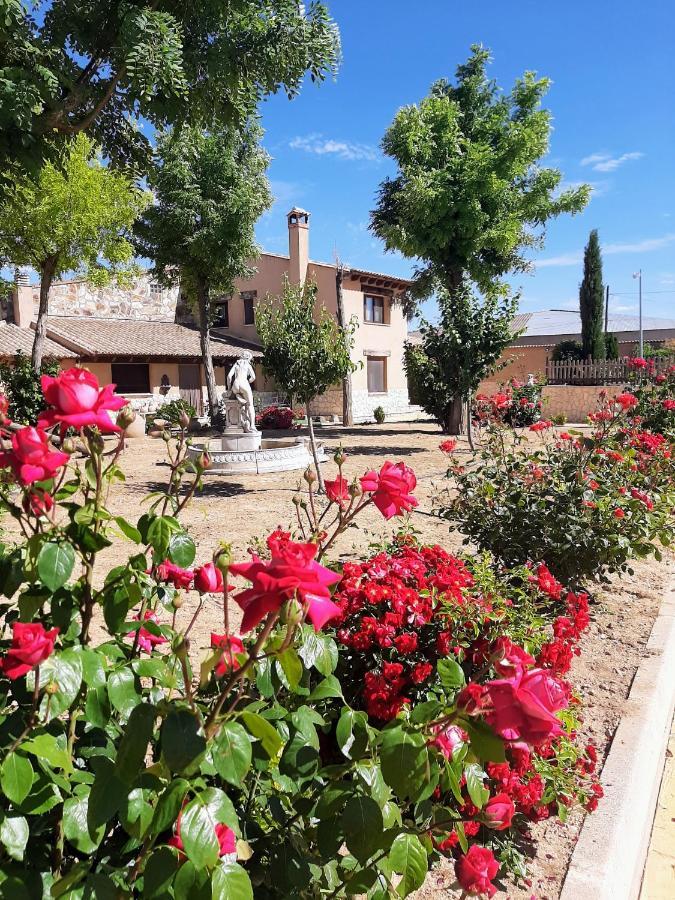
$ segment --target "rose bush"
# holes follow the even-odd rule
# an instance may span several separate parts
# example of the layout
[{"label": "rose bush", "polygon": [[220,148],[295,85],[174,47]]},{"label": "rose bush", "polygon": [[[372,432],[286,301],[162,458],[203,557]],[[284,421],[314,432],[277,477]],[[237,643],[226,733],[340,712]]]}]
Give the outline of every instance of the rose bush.
[{"label": "rose bush", "polygon": [[671,365],[663,371],[657,372],[654,359],[647,360],[636,358],[628,362],[631,372],[631,390],[637,401],[632,411],[632,418],[645,430],[666,436],[672,441],[675,440],[675,366]]}]

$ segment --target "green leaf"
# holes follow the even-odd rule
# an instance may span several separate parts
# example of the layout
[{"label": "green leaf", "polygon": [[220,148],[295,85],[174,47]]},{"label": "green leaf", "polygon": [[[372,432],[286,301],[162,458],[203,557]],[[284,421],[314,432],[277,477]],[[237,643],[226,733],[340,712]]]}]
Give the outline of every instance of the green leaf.
[{"label": "green leaf", "polygon": [[88,807],[88,826],[93,832],[101,825],[113,818],[119,811],[127,796],[129,786],[115,773],[115,764],[112,759],[102,758],[97,763],[97,767],[94,782],[91,788]]},{"label": "green leaf", "polygon": [[225,823],[230,827],[237,826],[236,814],[228,797],[221,791],[215,788],[209,788],[198,795],[185,807],[181,819],[181,836],[186,854],[197,869],[214,866],[219,858],[219,844],[215,830],[216,824]]},{"label": "green leaf", "polygon": [[275,757],[282,745],[282,740],[275,728],[265,719],[256,713],[246,711],[242,713],[242,719],[249,733],[258,738],[266,754],[271,758]]},{"label": "green leaf", "polygon": [[472,751],[483,761],[488,761],[500,763],[506,761],[504,741],[483,721],[476,719],[462,723],[469,736]]},{"label": "green leaf", "polygon": [[185,532],[181,532],[173,535],[169,543],[168,550],[168,557],[174,564],[186,569],[194,562],[196,555],[196,548],[194,540]]},{"label": "green leaf", "polygon": [[142,543],[142,537],[140,531],[130,523],[122,516],[116,516],[114,520],[117,525],[125,536],[130,540],[137,544]]},{"label": "green leaf", "polygon": [[253,889],[248,874],[241,866],[234,862],[220,863],[212,877],[212,900],[253,900]]},{"label": "green leaf", "polygon": [[73,649],[69,648],[48,658],[41,666],[41,681],[45,684],[50,683],[57,686],[57,690],[49,696],[44,695],[40,707],[41,715],[45,721],[50,721],[59,716],[73,704],[79,692],[82,682],[83,669],[81,654]]},{"label": "green leaf", "polygon": [[59,543],[50,542],[43,544],[38,555],[37,568],[40,579],[45,586],[52,591],[56,591],[66,583],[73,570],[75,562],[75,553],[73,547],[67,542]]},{"label": "green leaf", "polygon": [[151,544],[158,562],[166,558],[169,551],[169,547],[172,537],[176,531],[180,531],[181,527],[172,517],[166,516],[157,516],[150,524],[147,531],[147,541]]},{"label": "green leaf", "polygon": [[250,738],[246,730],[237,722],[228,721],[224,723],[217,737],[213,753],[213,761],[217,771],[224,780],[237,787],[241,787],[243,779],[251,764],[252,754]]},{"label": "green leaf", "polygon": [[303,665],[295,649],[291,647],[278,656],[278,661],[286,678],[290,690],[295,691],[299,685],[303,675]]},{"label": "green leaf", "polygon": [[368,746],[367,716],[364,712],[347,709],[341,715],[336,728],[336,737],[338,745],[345,756],[349,759],[359,759],[365,752]]},{"label": "green leaf", "polygon": [[175,852],[165,845],[154,850],[148,859],[143,872],[143,898],[151,898],[155,897],[164,899],[170,896],[168,890],[177,870],[179,862]]},{"label": "green leaf", "polygon": [[452,693],[461,689],[465,684],[465,676],[462,668],[456,660],[448,658],[438,660],[437,667],[439,678],[445,690]]},{"label": "green leaf", "polygon": [[120,712],[127,719],[131,712],[141,701],[136,679],[133,672],[126,667],[110,673],[107,686],[108,694],[112,706]]},{"label": "green leaf", "polygon": [[28,794],[32,786],[34,771],[29,759],[13,750],[5,759],[0,770],[0,785],[4,794],[12,803],[21,804]]},{"label": "green leaf", "polygon": [[489,798],[489,790],[484,786],[483,781],[485,775],[479,765],[471,764],[464,768],[464,772],[466,779],[466,787],[473,804],[481,810]]},{"label": "green leaf", "polygon": [[341,822],[346,844],[351,853],[361,862],[365,862],[378,847],[382,835],[383,827],[382,813],[377,803],[370,797],[359,795],[352,797],[347,803],[342,813]]},{"label": "green leaf", "polygon": [[303,626],[302,643],[298,652],[307,668],[314,667],[320,674],[327,676],[333,672],[338,662],[338,651],[336,643],[330,636],[320,632],[316,632],[312,626]]},{"label": "green leaf", "polygon": [[389,855],[389,861],[393,870],[401,874],[402,878],[397,887],[398,894],[404,898],[423,885],[428,869],[427,853],[417,835],[404,833],[397,836],[392,845]]},{"label": "green leaf", "polygon": [[157,714],[155,707],[146,703],[141,703],[132,710],[127,723],[125,731],[119,745],[115,767],[115,774],[126,783],[131,784],[145,768],[145,760],[148,744],[152,738],[154,722]]},{"label": "green leaf", "polygon": [[384,731],[382,735],[381,754],[381,767],[383,776],[387,784],[403,799],[410,798],[414,800],[427,781],[428,775],[428,755],[426,741],[422,734],[404,731],[400,726]]},{"label": "green leaf", "polygon": [[340,683],[336,677],[332,674],[325,677],[310,694],[308,700],[313,701],[321,699],[336,698],[343,698],[343,695]]},{"label": "green leaf", "polygon": [[105,825],[90,829],[88,817],[89,790],[64,801],[63,811],[63,826],[65,838],[79,851],[86,854],[93,853],[101,842],[105,833]]},{"label": "green leaf", "polygon": [[176,821],[189,787],[189,782],[181,778],[173,780],[160,795],[156,805],[152,823],[152,833],[156,835],[161,833],[173,825]]},{"label": "green leaf", "polygon": [[69,755],[66,749],[60,746],[55,736],[51,734],[45,733],[23,742],[19,748],[21,751],[29,753],[46,762],[53,767],[62,769],[66,772],[72,772],[72,763]]},{"label": "green leaf", "polygon": [[173,708],[162,725],[161,734],[162,758],[172,772],[181,772],[197,764],[201,759],[206,749],[206,740],[199,720],[195,714],[187,709],[177,709]]},{"label": "green leaf", "polygon": [[29,833],[28,821],[23,816],[17,815],[5,815],[0,824],[0,840],[4,846],[9,856],[15,860],[22,861],[24,857],[24,852],[28,841]]}]

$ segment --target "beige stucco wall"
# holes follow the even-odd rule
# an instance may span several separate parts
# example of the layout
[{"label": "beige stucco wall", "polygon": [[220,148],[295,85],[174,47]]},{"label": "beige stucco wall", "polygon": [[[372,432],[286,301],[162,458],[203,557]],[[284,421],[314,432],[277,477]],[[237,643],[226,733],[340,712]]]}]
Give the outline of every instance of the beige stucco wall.
[{"label": "beige stucco wall", "polygon": [[622,392],[624,386],[616,385],[603,387],[599,386],[547,385],[542,388],[543,414],[546,419],[564,413],[570,423],[586,423],[588,413],[598,409],[600,391],[605,391],[611,398]]}]

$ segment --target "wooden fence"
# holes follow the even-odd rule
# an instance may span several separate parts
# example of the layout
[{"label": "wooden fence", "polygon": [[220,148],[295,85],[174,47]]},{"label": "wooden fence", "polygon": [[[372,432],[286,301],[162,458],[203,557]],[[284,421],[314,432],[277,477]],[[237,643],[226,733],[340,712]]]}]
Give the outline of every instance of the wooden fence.
[{"label": "wooden fence", "polygon": [[[599,385],[622,384],[628,382],[629,370],[627,358],[615,360],[555,361],[548,360],[546,364],[546,377],[549,384],[556,385]],[[675,365],[675,356],[659,357],[654,359],[654,372],[659,373],[664,371],[670,366]]]}]

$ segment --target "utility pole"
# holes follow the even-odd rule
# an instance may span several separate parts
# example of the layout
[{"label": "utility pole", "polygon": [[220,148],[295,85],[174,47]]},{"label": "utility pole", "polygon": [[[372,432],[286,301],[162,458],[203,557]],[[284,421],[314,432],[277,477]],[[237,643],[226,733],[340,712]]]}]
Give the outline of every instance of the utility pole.
[{"label": "utility pole", "polygon": [[643,358],[644,352],[643,325],[642,306],[642,272],[640,268],[633,276],[634,279],[638,279],[639,295],[639,356]]},{"label": "utility pole", "polygon": [[608,331],[608,320],[609,298],[609,285],[606,285],[605,290],[605,313],[604,332],[606,337]]}]

